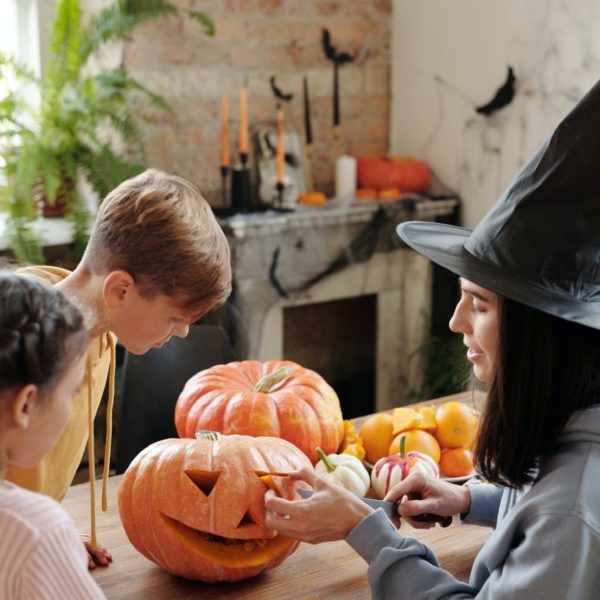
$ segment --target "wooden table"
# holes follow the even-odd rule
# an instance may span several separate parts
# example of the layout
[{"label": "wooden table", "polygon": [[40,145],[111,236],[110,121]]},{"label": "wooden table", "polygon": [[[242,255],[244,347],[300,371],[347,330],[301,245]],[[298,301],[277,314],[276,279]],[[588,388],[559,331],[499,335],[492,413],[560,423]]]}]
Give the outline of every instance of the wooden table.
[{"label": "wooden table", "polygon": [[[282,599],[296,600],[327,599],[357,600],[371,598],[366,575],[368,565],[343,541],[312,545],[302,543],[293,555],[277,568],[248,581],[225,584],[208,584],[180,579],[165,572],[137,552],[129,543],[118,516],[117,493],[121,475],[109,478],[109,507],[106,513],[98,512],[98,541],[112,553],[114,561],[108,568],[98,568],[93,574],[110,600],[171,600],[182,600],[195,598],[228,599],[252,598],[257,600]],[[434,551],[442,566],[461,579],[466,580],[475,556],[492,531],[482,527],[454,524],[446,529],[416,530],[403,524],[401,532],[418,538]],[[89,531],[89,497],[87,484],[72,486],[63,505],[81,531]],[[471,402],[472,394],[458,394],[453,399]]]}]

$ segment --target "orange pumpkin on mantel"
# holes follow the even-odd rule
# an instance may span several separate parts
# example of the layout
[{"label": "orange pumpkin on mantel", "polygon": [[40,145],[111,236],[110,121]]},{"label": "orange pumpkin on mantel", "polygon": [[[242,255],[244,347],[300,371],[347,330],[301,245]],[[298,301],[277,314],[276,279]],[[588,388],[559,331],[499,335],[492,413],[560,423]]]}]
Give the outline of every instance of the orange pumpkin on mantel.
[{"label": "orange pumpkin on mantel", "polygon": [[269,487],[276,487],[279,496],[294,500],[296,483],[286,475],[302,467],[311,467],[307,458],[296,446],[277,438],[254,438],[247,436],[223,436],[218,439],[168,439],[152,444],[137,456],[124,474],[118,496],[120,517],[129,540],[138,551],[170,573],[190,579],[208,582],[237,581],[251,577],[278,565],[295,550],[299,542],[282,536],[270,537],[264,522],[264,495]]},{"label": "orange pumpkin on mantel", "polygon": [[175,424],[180,437],[194,437],[196,430],[212,430],[227,434],[237,434],[280,437],[294,444],[308,456],[313,464],[319,460],[315,448],[321,447],[325,453],[333,453],[338,449],[343,435],[343,421],[339,400],[335,392],[320,375],[291,361],[279,361],[275,360],[264,362],[249,360],[214,366],[202,371],[188,380],[177,402],[175,412]]},{"label": "orange pumpkin on mantel", "polygon": [[357,181],[360,188],[371,188],[378,191],[386,189],[396,188],[405,192],[423,192],[428,188],[431,180],[431,173],[426,163],[414,158],[397,156],[388,158],[375,156],[362,156],[357,158]]}]

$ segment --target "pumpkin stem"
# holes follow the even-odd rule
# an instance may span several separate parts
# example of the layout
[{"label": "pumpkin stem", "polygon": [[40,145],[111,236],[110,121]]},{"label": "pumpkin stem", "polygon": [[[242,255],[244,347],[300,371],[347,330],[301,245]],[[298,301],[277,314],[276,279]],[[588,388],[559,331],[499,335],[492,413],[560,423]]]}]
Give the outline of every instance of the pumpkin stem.
[{"label": "pumpkin stem", "polygon": [[336,470],[336,466],[333,463],[320,447],[316,447],[316,452],[324,464],[328,472],[333,472]]},{"label": "pumpkin stem", "polygon": [[198,429],[195,433],[195,440],[204,440],[217,441],[221,437],[220,433],[216,431],[206,430],[202,430]]},{"label": "pumpkin stem", "polygon": [[399,449],[401,457],[404,458],[406,457],[406,453],[405,448],[406,437],[403,435],[400,439],[399,445]]},{"label": "pumpkin stem", "polygon": [[263,377],[256,383],[255,387],[255,391],[263,393],[269,392],[273,387],[285,379],[289,376],[291,372],[288,367],[280,367],[271,373]]}]

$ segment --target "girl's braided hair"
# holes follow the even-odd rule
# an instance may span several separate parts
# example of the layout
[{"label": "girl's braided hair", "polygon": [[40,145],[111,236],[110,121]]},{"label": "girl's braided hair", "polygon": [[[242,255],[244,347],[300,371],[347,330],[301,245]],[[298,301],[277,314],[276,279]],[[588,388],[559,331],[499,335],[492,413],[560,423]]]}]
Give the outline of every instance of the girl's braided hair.
[{"label": "girl's braided hair", "polygon": [[29,384],[34,384],[41,388],[42,393],[49,391],[57,380],[81,355],[87,346],[88,337],[80,311],[59,291],[48,285],[26,276],[9,273],[0,273],[0,392],[13,387]]}]

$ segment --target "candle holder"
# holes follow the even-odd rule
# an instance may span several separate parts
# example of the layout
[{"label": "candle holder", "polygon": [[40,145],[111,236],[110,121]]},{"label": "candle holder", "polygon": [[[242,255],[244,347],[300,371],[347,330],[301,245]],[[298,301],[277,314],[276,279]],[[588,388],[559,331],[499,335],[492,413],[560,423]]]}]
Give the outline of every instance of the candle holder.
[{"label": "candle holder", "polygon": [[278,181],[276,184],[277,200],[277,204],[278,208],[283,208],[283,194],[285,187],[283,182]]},{"label": "candle holder", "polygon": [[249,153],[247,152],[240,152],[240,159],[242,166],[242,168],[246,168],[248,163]]},{"label": "candle holder", "polygon": [[251,211],[251,192],[250,171],[246,168],[234,168],[232,171],[232,176],[231,207],[237,212],[247,213]]},{"label": "candle holder", "polygon": [[230,170],[228,166],[221,165],[220,169],[221,179],[221,189],[222,205],[225,209],[230,203],[228,197],[228,177]]}]

